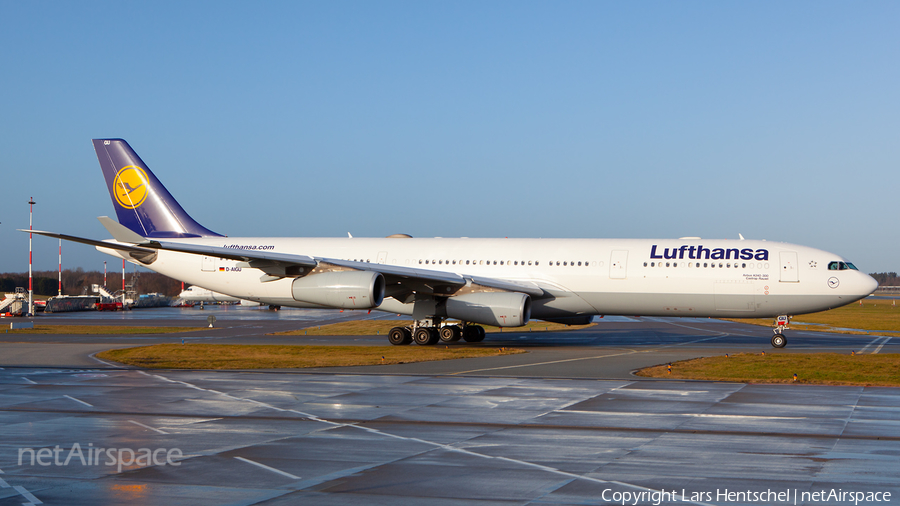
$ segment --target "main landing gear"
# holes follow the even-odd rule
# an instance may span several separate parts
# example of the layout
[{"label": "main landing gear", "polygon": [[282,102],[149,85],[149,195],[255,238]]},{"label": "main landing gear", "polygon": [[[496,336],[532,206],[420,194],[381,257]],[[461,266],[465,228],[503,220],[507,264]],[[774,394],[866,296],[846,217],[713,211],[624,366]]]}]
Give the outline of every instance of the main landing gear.
[{"label": "main landing gear", "polygon": [[483,327],[462,322],[460,324],[442,325],[440,319],[434,318],[417,321],[413,325],[404,327],[395,327],[391,329],[388,335],[389,342],[393,345],[407,345],[413,342],[419,345],[433,345],[439,342],[446,343],[456,342],[461,339],[471,343],[481,342],[485,337],[485,331]]},{"label": "main landing gear", "polygon": [[774,334],[771,340],[771,343],[774,348],[785,348],[787,341],[783,331],[789,328],[790,316],[786,315],[781,315],[776,318],[775,323]]}]

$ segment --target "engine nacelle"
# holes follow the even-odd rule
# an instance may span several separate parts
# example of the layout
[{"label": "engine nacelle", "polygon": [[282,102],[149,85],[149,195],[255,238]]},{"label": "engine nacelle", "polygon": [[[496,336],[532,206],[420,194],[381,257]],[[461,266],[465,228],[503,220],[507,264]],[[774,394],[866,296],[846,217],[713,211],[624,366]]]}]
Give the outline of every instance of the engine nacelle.
[{"label": "engine nacelle", "polygon": [[368,309],[378,307],[384,299],[385,287],[385,282],[383,277],[380,273],[368,271],[341,271],[308,275],[294,280],[291,287],[292,297],[298,301],[345,309]]},{"label": "engine nacelle", "polygon": [[529,295],[516,292],[485,292],[467,294],[448,298],[445,305],[447,317],[475,323],[505,327],[516,327],[524,325],[529,321],[531,310],[531,300]]}]

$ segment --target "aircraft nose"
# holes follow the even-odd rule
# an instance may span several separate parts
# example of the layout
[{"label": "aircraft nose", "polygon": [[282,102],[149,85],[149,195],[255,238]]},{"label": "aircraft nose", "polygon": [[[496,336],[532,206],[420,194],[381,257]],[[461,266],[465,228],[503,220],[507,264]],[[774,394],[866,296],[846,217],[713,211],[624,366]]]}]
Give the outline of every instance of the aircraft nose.
[{"label": "aircraft nose", "polygon": [[868,295],[872,293],[877,289],[878,285],[878,281],[871,276],[867,274],[863,274],[864,278],[862,281],[862,285],[865,295]]}]

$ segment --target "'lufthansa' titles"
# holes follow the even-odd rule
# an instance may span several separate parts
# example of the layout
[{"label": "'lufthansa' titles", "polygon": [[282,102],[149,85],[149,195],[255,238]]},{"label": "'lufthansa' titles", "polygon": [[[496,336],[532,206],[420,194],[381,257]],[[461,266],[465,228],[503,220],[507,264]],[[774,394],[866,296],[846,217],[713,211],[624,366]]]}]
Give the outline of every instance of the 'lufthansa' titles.
[{"label": "'lufthansa' titles", "polygon": [[652,245],[650,255],[650,259],[701,259],[718,260],[722,259],[726,260],[731,259],[754,260],[767,261],[769,258],[769,253],[767,249],[758,249],[754,250],[750,248],[739,249],[737,248],[706,248],[701,245],[684,245],[674,248],[665,248],[660,253],[657,245]]}]

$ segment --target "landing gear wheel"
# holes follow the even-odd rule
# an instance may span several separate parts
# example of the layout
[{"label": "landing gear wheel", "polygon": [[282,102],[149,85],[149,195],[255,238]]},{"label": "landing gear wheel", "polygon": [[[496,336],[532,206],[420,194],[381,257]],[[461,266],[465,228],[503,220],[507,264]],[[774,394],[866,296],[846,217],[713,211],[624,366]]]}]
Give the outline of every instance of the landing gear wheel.
[{"label": "landing gear wheel", "polygon": [[428,327],[419,327],[413,335],[413,338],[418,345],[432,345],[436,344],[439,339],[438,332],[434,328]]},{"label": "landing gear wheel", "polygon": [[473,343],[480,342],[484,340],[486,334],[484,328],[480,326],[467,326],[465,329],[463,339],[467,342]]},{"label": "landing gear wheel", "polygon": [[771,339],[771,343],[774,348],[784,348],[786,345],[786,339],[784,335],[777,332]]},{"label": "landing gear wheel", "polygon": [[450,343],[454,342],[459,341],[462,336],[462,331],[459,326],[454,325],[451,325],[440,328],[440,340],[445,343]]},{"label": "landing gear wheel", "polygon": [[412,336],[410,331],[406,328],[402,327],[395,327],[390,330],[388,335],[389,341],[392,345],[407,345],[411,344],[412,340]]}]

